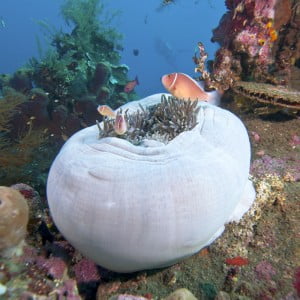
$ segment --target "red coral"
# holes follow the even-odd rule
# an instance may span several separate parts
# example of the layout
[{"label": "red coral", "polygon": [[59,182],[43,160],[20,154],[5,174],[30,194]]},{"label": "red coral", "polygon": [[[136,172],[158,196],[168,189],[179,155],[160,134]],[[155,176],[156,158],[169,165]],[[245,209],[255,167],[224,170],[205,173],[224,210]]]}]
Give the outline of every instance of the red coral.
[{"label": "red coral", "polygon": [[28,199],[32,199],[34,196],[34,190],[20,190],[20,192],[24,197]]},{"label": "red coral", "polygon": [[22,183],[18,183],[11,186],[11,188],[18,190],[26,199],[33,199],[35,197],[36,193],[34,189],[30,186],[26,184]]},{"label": "red coral", "polygon": [[227,258],[225,261],[226,264],[228,265],[241,266],[249,264],[249,260],[246,258],[244,258],[240,256],[237,256],[233,258]]}]

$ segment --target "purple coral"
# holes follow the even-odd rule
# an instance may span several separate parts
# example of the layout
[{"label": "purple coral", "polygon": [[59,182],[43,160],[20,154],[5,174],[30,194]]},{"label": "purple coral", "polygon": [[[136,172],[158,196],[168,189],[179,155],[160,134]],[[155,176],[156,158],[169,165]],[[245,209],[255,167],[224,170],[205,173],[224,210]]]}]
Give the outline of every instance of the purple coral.
[{"label": "purple coral", "polygon": [[36,259],[36,265],[40,268],[44,270],[47,274],[51,276],[55,279],[62,279],[67,269],[67,265],[66,264],[61,258],[57,257],[51,257],[48,259],[45,258],[41,256],[38,256]]},{"label": "purple coral", "polygon": [[254,160],[251,166],[251,174],[252,174],[256,176],[262,176],[266,174],[269,174],[282,175],[283,172],[286,166],[286,164],[285,160],[277,158],[274,158],[268,155],[264,155],[259,159]]},{"label": "purple coral", "polygon": [[266,261],[262,261],[256,265],[255,270],[256,273],[259,279],[267,280],[271,280],[274,275],[276,275],[276,271],[270,263]]},{"label": "purple coral", "polygon": [[271,19],[274,19],[274,16],[276,0],[256,1],[258,0],[236,0],[234,1],[226,1],[226,4],[229,10],[222,18],[219,24],[218,28],[214,29],[213,34],[213,41],[219,42],[221,46],[225,46],[228,47],[231,40],[245,30],[247,31],[251,28],[257,27],[251,33],[261,33],[266,22]]},{"label": "purple coral", "polygon": [[147,300],[147,298],[141,296],[137,296],[128,294],[121,294],[115,297],[117,298],[114,299],[119,300]]},{"label": "purple coral", "polygon": [[[276,4],[276,0],[268,0],[264,1],[252,0],[227,0],[226,4],[229,10],[222,18],[218,27],[213,30],[213,34],[212,41],[217,42],[221,45],[221,49],[225,49],[231,52],[233,60],[230,67],[235,73],[233,77],[234,80],[240,80],[241,73],[245,77],[250,76],[256,78],[264,78],[268,72],[269,65],[273,63],[276,57],[273,54],[272,48],[274,43],[277,39],[278,35],[277,31],[279,27],[275,27],[274,23]],[[222,66],[222,57],[217,56],[214,63],[213,76],[219,73],[218,66]],[[236,69],[236,61],[240,62],[241,68]],[[226,85],[224,89],[229,89]],[[224,78],[218,81],[222,81],[226,78]]]},{"label": "purple coral", "polygon": [[77,284],[76,286],[76,281],[71,279],[66,281],[65,281],[62,286],[58,288],[54,291],[57,296],[59,296],[55,299],[60,300],[79,300],[83,299],[78,295]]},{"label": "purple coral", "polygon": [[260,1],[256,0],[255,2],[254,11],[254,17],[259,18],[273,19],[274,18],[274,14],[275,8],[276,0],[268,0]]},{"label": "purple coral", "polygon": [[295,148],[295,147],[300,145],[300,136],[298,135],[293,135],[290,140],[289,144],[293,147]]},{"label": "purple coral", "polygon": [[100,277],[96,264],[92,261],[88,259],[84,258],[78,262],[73,268],[77,282],[80,283],[86,283],[94,281],[100,281]]},{"label": "purple coral", "polygon": [[250,170],[251,174],[255,176],[260,177],[267,174],[271,174],[279,176],[284,176],[289,175],[292,179],[292,181],[300,181],[300,161],[296,158],[291,157],[277,158],[272,157],[268,155],[264,155],[260,158],[254,160],[251,166]]}]

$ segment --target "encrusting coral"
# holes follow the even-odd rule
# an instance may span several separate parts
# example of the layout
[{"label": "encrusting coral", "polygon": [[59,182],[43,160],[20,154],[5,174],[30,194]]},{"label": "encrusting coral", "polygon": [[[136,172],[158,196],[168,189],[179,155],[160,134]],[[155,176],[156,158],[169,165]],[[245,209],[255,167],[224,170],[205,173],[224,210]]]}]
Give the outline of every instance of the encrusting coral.
[{"label": "encrusting coral", "polygon": [[256,193],[256,200],[250,209],[246,213],[242,220],[238,222],[233,222],[225,226],[228,228],[224,233],[222,237],[215,242],[213,251],[218,251],[225,255],[248,257],[249,245],[253,245],[256,243],[255,238],[255,228],[258,222],[262,217],[265,211],[271,207],[276,203],[277,205],[281,206],[285,203],[284,182],[280,177],[274,174],[265,174],[264,176],[257,178],[253,177]]},{"label": "encrusting coral", "polygon": [[29,217],[29,211],[28,206],[26,201],[20,192],[14,189],[4,186],[0,186],[0,251],[7,255],[10,255],[10,250],[18,246],[24,239],[26,233],[26,229]]},{"label": "encrusting coral", "polygon": [[[124,115],[128,128],[128,130],[122,135],[118,135],[115,131],[114,126],[115,120],[107,117],[103,121],[103,127],[98,124],[99,130],[99,137],[117,136],[125,139],[135,144],[140,144],[145,139],[154,139],[166,143],[174,138],[182,132],[193,129],[197,124],[197,115],[200,109],[197,105],[197,101],[192,102],[190,101],[185,101],[169,96],[161,95],[161,103],[145,108],[140,105],[140,110],[132,114],[128,114],[125,109]],[[118,113],[122,114],[122,110]]]}]

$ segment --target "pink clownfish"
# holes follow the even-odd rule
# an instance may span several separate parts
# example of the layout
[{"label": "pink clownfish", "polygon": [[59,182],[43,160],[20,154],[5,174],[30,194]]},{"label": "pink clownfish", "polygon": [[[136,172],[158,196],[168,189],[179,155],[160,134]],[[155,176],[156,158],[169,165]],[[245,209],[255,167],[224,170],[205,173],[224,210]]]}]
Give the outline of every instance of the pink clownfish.
[{"label": "pink clownfish", "polygon": [[114,118],[116,117],[116,113],[107,105],[99,105],[97,108],[98,112],[103,116],[108,116],[106,117]]},{"label": "pink clownfish", "polygon": [[123,114],[122,113],[118,113],[116,116],[115,120],[114,127],[115,132],[119,135],[123,135],[127,130],[127,123]]},{"label": "pink clownfish", "polygon": [[182,73],[172,73],[163,76],[161,80],[164,87],[175,97],[180,99],[184,99],[194,101],[205,101],[214,104],[218,105],[220,101],[220,95],[221,95],[218,91],[206,92],[201,88],[201,82],[198,82],[186,74]]}]

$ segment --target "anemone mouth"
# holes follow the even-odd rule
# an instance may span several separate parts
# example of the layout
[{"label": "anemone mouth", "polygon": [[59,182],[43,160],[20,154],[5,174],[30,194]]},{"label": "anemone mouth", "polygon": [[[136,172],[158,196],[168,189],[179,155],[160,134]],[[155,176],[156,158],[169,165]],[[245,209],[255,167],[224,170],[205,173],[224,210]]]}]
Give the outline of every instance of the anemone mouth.
[{"label": "anemone mouth", "polygon": [[200,108],[197,101],[188,101],[169,96],[162,94],[160,102],[147,106],[143,106],[139,103],[139,107],[136,111],[130,112],[125,107],[125,111],[121,109],[117,112],[124,114],[128,129],[124,134],[120,135],[117,134],[114,129],[114,120],[105,117],[102,123],[97,123],[99,130],[99,138],[112,137],[117,137],[128,141],[135,145],[142,145],[147,140],[154,140],[162,143],[167,144],[182,132],[192,130],[197,124],[197,116]]}]

